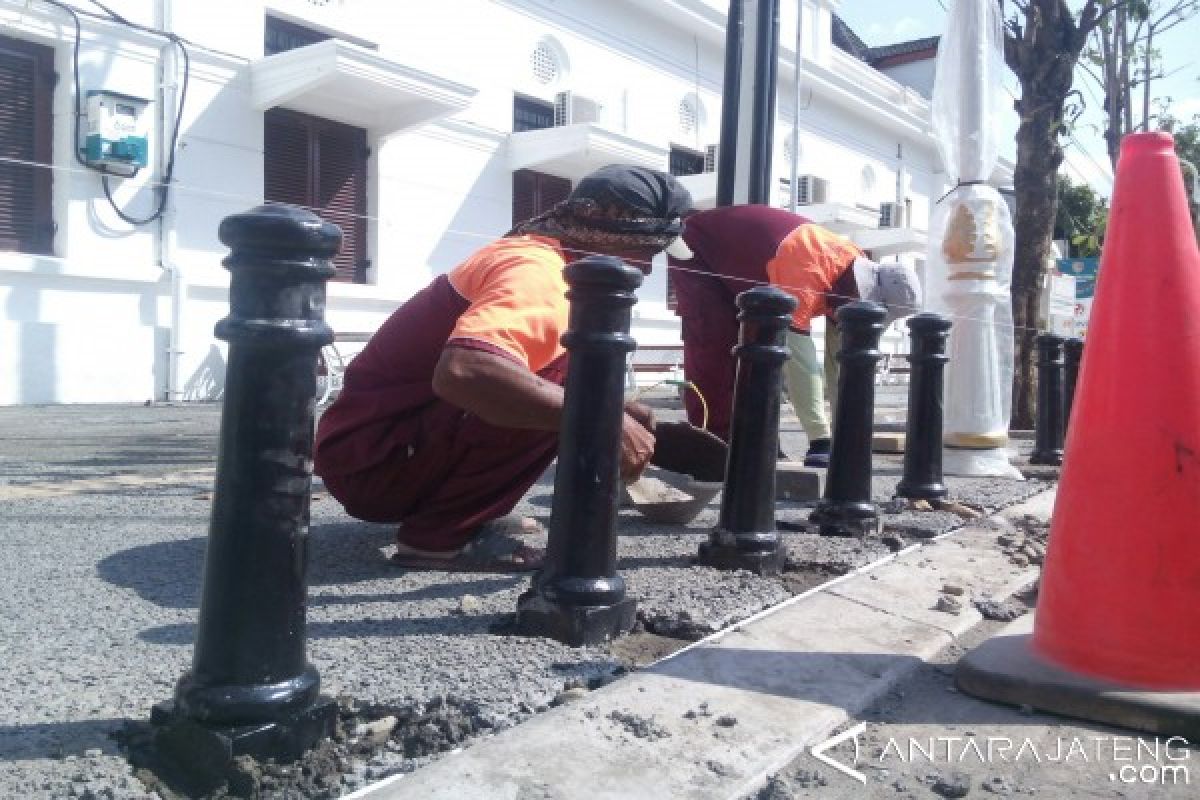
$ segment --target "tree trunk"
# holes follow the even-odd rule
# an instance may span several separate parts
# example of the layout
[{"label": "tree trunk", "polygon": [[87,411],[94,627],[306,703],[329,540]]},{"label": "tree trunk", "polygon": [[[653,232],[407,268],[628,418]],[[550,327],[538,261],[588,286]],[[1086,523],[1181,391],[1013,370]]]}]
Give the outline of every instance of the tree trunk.
[{"label": "tree trunk", "polygon": [[1016,209],[1014,224],[1016,230],[1012,296],[1014,324],[1015,363],[1012,426],[1019,429],[1031,429],[1034,425],[1036,374],[1034,353],[1038,322],[1038,308],[1042,282],[1050,252],[1054,222],[1057,214],[1056,173],[1064,158],[1057,132],[1062,116],[1063,99],[1053,97],[1032,97],[1028,99],[1023,95],[1020,107],[1034,107],[1030,112],[1022,111],[1017,136],[1017,167],[1014,174]]}]

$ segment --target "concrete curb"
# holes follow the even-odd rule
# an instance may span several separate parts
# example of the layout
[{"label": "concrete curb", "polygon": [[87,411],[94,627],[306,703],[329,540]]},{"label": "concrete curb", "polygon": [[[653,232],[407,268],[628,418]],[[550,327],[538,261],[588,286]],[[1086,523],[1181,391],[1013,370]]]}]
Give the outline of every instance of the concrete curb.
[{"label": "concrete curb", "polygon": [[[723,800],[742,797],[761,787],[767,778],[888,690],[926,660],[982,620],[971,599],[1004,599],[1034,582],[1038,568],[1013,566],[995,545],[996,529],[1025,514],[1048,520],[1055,492],[1050,490],[977,523],[890,556],[796,597],[679,651],[576,702],[555,709],[407,775],[393,777],[348,796],[363,800],[415,797],[452,800],[544,799],[657,800],[663,797]],[[946,583],[962,589],[962,612],[952,615],[932,608]]]}]

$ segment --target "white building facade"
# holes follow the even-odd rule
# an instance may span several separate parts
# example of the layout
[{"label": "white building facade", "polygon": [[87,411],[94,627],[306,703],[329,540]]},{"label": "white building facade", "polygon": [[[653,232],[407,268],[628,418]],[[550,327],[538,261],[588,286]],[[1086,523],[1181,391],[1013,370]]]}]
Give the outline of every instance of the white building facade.
[{"label": "white building facade", "polygon": [[[42,0],[0,0],[0,88],[14,117],[0,126],[0,404],[211,400],[221,396],[225,346],[213,337],[213,326],[226,312],[228,276],[216,230],[221,219],[271,199],[310,206],[348,231],[337,280],[329,286],[327,319],[338,332],[372,332],[404,299],[478,247],[560,198],[580,176],[606,163],[626,162],[684,173],[699,204],[711,203],[721,110],[725,0],[448,0],[422,4],[376,0],[110,0],[122,22],[79,3],[78,89],[74,84],[75,29],[70,14]],[[920,258],[932,203],[948,188],[929,131],[928,99],[835,44],[838,0],[784,0],[774,160],[781,206],[787,204],[791,154],[797,154],[803,214],[845,233],[880,258]],[[147,135],[148,165],[131,178],[108,177],[113,203],[106,199],[101,175],[76,159],[76,96],[101,90],[148,101],[138,123]],[[646,345],[678,342],[678,320],[668,307],[666,270],[659,266],[640,292],[633,332]],[[797,7],[803,10],[801,88],[793,90]],[[160,186],[173,155],[173,171],[161,215],[140,225],[123,220],[155,217]],[[163,30],[185,39],[186,59]],[[927,73],[905,81],[920,88]]]}]

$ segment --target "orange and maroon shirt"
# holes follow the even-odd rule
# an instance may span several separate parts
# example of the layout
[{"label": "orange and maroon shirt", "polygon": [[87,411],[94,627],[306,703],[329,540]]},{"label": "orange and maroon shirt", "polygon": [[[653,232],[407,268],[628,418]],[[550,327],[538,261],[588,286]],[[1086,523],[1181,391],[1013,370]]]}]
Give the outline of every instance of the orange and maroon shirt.
[{"label": "orange and maroon shirt", "polygon": [[[809,331],[813,318],[830,313],[846,300],[830,296],[836,284],[847,286],[845,278],[854,260],[863,255],[863,251],[847,239],[799,215],[764,205],[744,205],[712,209],[688,216],[683,237],[696,256],[692,261],[670,261],[670,265],[686,269],[699,269],[725,279],[735,294],[760,284],[769,283],[792,295],[797,301],[792,326],[798,330]],[[681,283],[679,301],[682,311],[687,301]]]},{"label": "orange and maroon shirt", "polygon": [[567,326],[569,307],[562,272],[566,262],[560,245],[552,238],[528,235],[501,239],[478,251],[447,274],[439,276],[392,313],[346,370],[343,391],[320,418],[316,437],[315,472],[320,475],[348,475],[371,467],[389,458],[397,448],[412,444],[419,434],[421,411],[438,399],[432,388],[433,373],[445,347],[463,347],[491,352],[513,360],[538,374],[566,356],[559,341]]}]

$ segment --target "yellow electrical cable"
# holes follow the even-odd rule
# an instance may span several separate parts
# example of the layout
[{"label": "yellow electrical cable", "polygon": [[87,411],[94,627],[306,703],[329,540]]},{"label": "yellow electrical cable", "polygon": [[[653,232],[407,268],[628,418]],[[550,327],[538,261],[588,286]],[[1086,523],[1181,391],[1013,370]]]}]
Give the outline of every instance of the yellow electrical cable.
[{"label": "yellow electrical cable", "polygon": [[702,422],[701,429],[707,430],[709,415],[709,410],[707,402],[704,396],[697,386],[691,381],[682,381],[669,379],[659,381],[646,386],[637,388],[631,397],[629,402],[636,402],[644,392],[663,385],[673,385],[680,386],[691,389],[695,393],[701,404],[702,408]]},{"label": "yellow electrical cable", "polygon": [[709,411],[707,402],[704,396],[694,382],[688,381],[683,381],[684,385],[692,390],[698,398],[701,404],[703,412],[701,430],[707,430],[709,415]]}]

